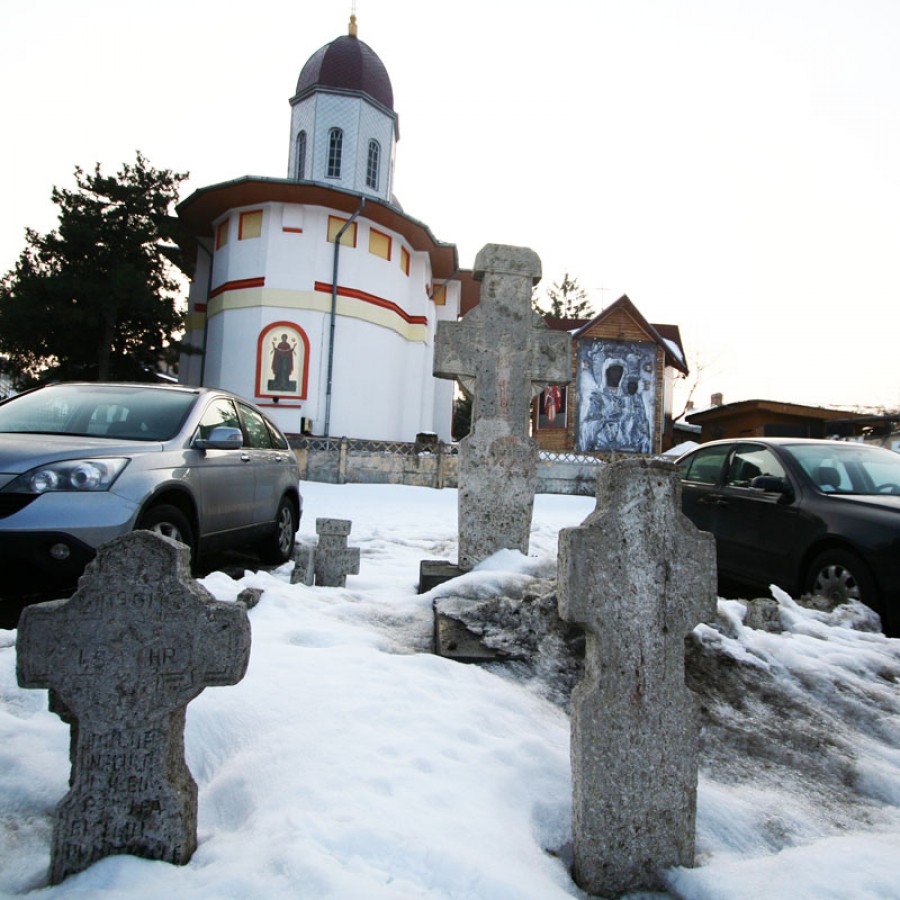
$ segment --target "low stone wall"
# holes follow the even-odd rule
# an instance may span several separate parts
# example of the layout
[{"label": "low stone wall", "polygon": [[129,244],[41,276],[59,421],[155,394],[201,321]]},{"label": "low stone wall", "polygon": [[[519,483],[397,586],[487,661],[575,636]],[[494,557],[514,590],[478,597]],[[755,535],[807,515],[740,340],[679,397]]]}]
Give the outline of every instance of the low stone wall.
[{"label": "low stone wall", "polygon": [[[298,460],[302,479],[328,483],[382,483],[441,488],[458,488],[458,445],[438,441],[418,442],[391,442],[338,438],[290,436],[290,444]],[[594,495],[597,474],[605,461],[589,456],[541,451],[537,469],[538,476],[537,493]]]}]

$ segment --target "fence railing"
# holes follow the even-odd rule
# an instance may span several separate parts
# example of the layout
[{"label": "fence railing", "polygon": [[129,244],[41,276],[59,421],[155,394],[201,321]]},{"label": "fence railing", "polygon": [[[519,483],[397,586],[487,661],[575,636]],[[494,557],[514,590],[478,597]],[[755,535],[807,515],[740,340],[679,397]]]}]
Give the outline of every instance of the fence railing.
[{"label": "fence railing", "polygon": [[[432,436],[413,442],[374,441],[361,439],[310,437],[295,435],[290,437],[290,444],[298,460],[302,478],[306,480],[340,484],[349,483],[384,483],[443,488],[458,487],[458,444],[443,442]],[[592,495],[595,490],[596,475],[606,460],[594,456],[570,452],[540,451],[538,463],[538,493],[549,493]]]}]

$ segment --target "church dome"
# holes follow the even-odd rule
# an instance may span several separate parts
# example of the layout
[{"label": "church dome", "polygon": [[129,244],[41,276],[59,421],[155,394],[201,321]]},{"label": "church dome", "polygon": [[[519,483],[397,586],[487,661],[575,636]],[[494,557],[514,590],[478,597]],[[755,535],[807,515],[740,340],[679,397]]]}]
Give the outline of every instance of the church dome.
[{"label": "church dome", "polygon": [[317,88],[330,88],[364,94],[392,112],[394,111],[392,86],[386,68],[376,53],[355,35],[355,23],[351,23],[351,34],[341,36],[317,50],[304,65],[299,77],[295,100]]}]

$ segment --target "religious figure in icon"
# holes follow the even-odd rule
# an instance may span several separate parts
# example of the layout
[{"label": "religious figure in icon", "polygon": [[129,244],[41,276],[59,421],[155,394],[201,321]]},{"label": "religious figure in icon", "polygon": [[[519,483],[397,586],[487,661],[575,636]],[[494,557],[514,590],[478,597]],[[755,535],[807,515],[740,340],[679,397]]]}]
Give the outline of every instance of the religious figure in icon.
[{"label": "religious figure in icon", "polygon": [[295,356],[297,349],[297,342],[295,338],[289,338],[288,333],[282,333],[279,342],[272,338],[272,356],[271,367],[273,378],[268,381],[268,390],[283,391],[295,391],[297,386],[296,381],[292,377],[295,365]]}]

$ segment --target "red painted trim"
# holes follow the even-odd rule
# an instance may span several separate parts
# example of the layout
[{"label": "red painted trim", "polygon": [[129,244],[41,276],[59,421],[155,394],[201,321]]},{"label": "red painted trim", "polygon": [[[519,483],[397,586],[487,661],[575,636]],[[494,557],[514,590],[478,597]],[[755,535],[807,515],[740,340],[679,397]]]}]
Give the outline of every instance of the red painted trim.
[{"label": "red painted trim", "polygon": [[303,233],[303,229],[295,227],[282,227],[282,231],[286,233],[294,233],[298,234]]},{"label": "red painted trim", "polygon": [[[355,289],[338,287],[336,292],[340,296],[355,299],[390,311],[401,317],[406,323],[417,325],[428,325],[427,317],[410,315],[394,302]],[[333,285],[321,282],[315,282],[315,290],[331,295]]]},{"label": "red painted trim", "polygon": [[255,287],[263,287],[265,283],[265,276],[260,277],[230,281],[224,283],[210,292],[208,300],[214,298],[221,294],[229,291]]},{"label": "red painted trim", "polygon": [[[255,396],[259,398],[273,398],[277,396],[282,399],[295,402],[299,400],[307,399],[310,346],[309,340],[303,328],[293,322],[287,321],[279,321],[270,324],[259,333],[256,366],[257,380]],[[300,335],[304,345],[304,355],[302,377],[300,384],[300,392],[296,395],[280,394],[276,395],[264,390],[260,375],[260,366],[264,349],[264,342],[273,331],[286,326],[294,330]],[[283,405],[279,402],[279,406]]]}]

